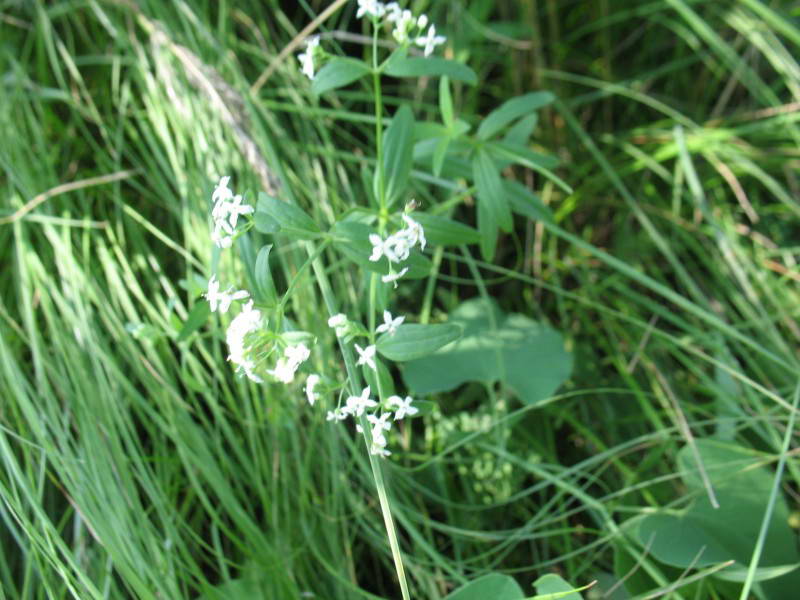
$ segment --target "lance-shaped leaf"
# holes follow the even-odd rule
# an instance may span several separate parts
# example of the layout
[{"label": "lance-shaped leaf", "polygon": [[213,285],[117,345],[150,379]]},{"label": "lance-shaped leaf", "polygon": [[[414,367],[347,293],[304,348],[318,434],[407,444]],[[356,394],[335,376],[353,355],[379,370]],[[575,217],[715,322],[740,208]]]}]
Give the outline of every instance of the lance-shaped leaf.
[{"label": "lance-shaped leaf", "polygon": [[317,95],[321,95],[322,93],[348,85],[359,79],[372,71],[364,62],[348,58],[337,57],[330,60],[316,75],[312,84],[312,92]]},{"label": "lance-shaped leaf", "polygon": [[[414,120],[413,113],[408,105],[404,105],[396,112],[384,134],[383,163],[383,173],[387,204],[391,205],[396,200],[407,190],[413,159],[413,142]],[[380,197],[376,185],[376,197]]]},{"label": "lance-shaped leaf", "polygon": [[486,140],[516,119],[530,114],[553,101],[555,97],[552,93],[543,91],[526,94],[509,100],[493,111],[482,121],[477,132],[478,139]]},{"label": "lance-shaped leaf", "polygon": [[253,296],[257,304],[273,305],[277,304],[277,293],[272,276],[269,264],[269,255],[272,248],[271,243],[262,247],[259,251],[255,261],[254,272],[254,285]]},{"label": "lance-shaped leaf", "polygon": [[392,334],[383,334],[377,341],[377,350],[385,357],[395,361],[404,361],[422,358],[431,354],[447,344],[456,340],[461,336],[462,328],[455,324],[403,324]]},{"label": "lance-shaped leaf", "polygon": [[310,216],[296,206],[276,199],[262,192],[260,192],[255,215],[255,225],[257,230],[263,233],[274,233],[281,232],[302,239],[314,239],[320,234],[320,229]]},{"label": "lance-shaped leaf", "polygon": [[472,69],[461,63],[437,57],[430,57],[426,58],[416,57],[409,58],[399,53],[388,61],[384,72],[388,75],[399,78],[416,77],[430,77],[445,76],[472,85],[477,84],[477,75]]},{"label": "lance-shaped leaf", "polygon": [[423,227],[427,241],[433,244],[447,246],[478,243],[481,238],[481,234],[475,229],[462,223],[441,216],[424,213],[414,213],[410,216]]}]

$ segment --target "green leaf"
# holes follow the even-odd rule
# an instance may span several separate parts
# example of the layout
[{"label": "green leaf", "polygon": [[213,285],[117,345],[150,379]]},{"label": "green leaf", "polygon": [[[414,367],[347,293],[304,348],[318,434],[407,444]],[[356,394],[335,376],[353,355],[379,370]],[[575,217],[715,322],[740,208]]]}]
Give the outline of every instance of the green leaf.
[{"label": "green leaf", "polygon": [[477,84],[477,75],[472,69],[461,63],[436,57],[423,58],[419,57],[409,58],[397,53],[387,64],[384,72],[388,75],[401,78],[412,77],[426,77],[447,76],[451,79],[460,81],[472,85]]},{"label": "green leaf", "polygon": [[[331,230],[334,237],[334,246],[347,258],[369,271],[384,275],[389,273],[389,262],[384,256],[378,261],[369,261],[372,250],[372,246],[369,240],[369,235],[375,232],[373,228],[366,224],[354,221],[340,221],[335,224]],[[404,279],[419,279],[429,276],[432,266],[430,260],[416,249],[414,249],[407,260],[400,264],[394,264],[395,271],[408,267],[409,271],[404,275]]]},{"label": "green leaf", "polygon": [[407,361],[424,357],[429,355],[445,345],[458,339],[461,335],[462,329],[459,325],[447,323],[431,325],[427,324],[401,324],[393,334],[384,334],[379,337],[376,343],[378,351],[385,357],[395,361]]},{"label": "green leaf", "polygon": [[320,233],[319,227],[306,213],[296,206],[276,199],[260,191],[255,216],[255,228],[262,233],[275,233],[280,232],[301,239],[312,239],[318,237]]},{"label": "green leaf", "polygon": [[328,91],[348,85],[372,71],[367,64],[362,61],[355,60],[350,58],[337,57],[332,59],[323,67],[319,71],[314,78],[311,89],[314,94],[320,95]]},{"label": "green leaf", "polygon": [[473,175],[477,189],[478,202],[482,204],[499,228],[509,233],[513,226],[512,216],[508,201],[502,186],[502,178],[495,165],[488,153],[482,150],[478,150],[473,160]]},{"label": "green leaf", "polygon": [[501,159],[505,159],[514,163],[519,164],[540,173],[557,185],[567,193],[569,194],[573,193],[572,188],[545,165],[558,165],[557,159],[531,151],[526,148],[513,146],[499,142],[485,145],[492,156]]},{"label": "green leaf", "polygon": [[[572,355],[565,350],[561,334],[520,314],[504,315],[495,304],[476,299],[464,302],[450,314],[450,322],[464,327],[464,333],[459,340],[446,346],[427,358],[408,362],[403,370],[403,378],[409,388],[421,395],[451,390],[469,381],[492,382],[503,381],[527,404],[534,404],[550,397],[572,373]],[[497,326],[492,330],[492,319]]]},{"label": "green leaf", "polygon": [[450,90],[449,77],[445,76],[440,79],[439,92],[439,105],[444,125],[450,130],[453,130],[454,120],[454,110],[452,98]]},{"label": "green leaf", "polygon": [[524,600],[524,593],[514,579],[506,575],[495,573],[490,573],[466,584],[448,595],[445,600]]},{"label": "green leaf", "polygon": [[413,113],[408,105],[403,105],[395,114],[384,134],[384,154],[383,158],[384,180],[386,192],[386,201],[390,205],[407,191],[413,159],[413,142],[414,120]]},{"label": "green leaf", "polygon": [[542,202],[540,198],[524,185],[516,181],[503,179],[502,185],[513,212],[524,216],[536,221],[542,220],[544,221],[553,222],[553,215],[549,208]]},{"label": "green leaf", "polygon": [[504,143],[519,146],[526,146],[528,143],[538,121],[538,114],[534,113],[521,119],[516,123],[510,127],[503,139]]},{"label": "green leaf", "polygon": [[[651,555],[662,562],[682,569],[687,567],[700,568],[731,559],[738,561],[732,570],[720,571],[714,576],[735,581],[741,571],[745,571],[752,556],[754,542],[758,537],[774,478],[772,471],[763,466],[763,459],[750,450],[727,443],[703,439],[695,441],[697,454],[710,481],[719,507],[712,506],[697,466],[698,460],[690,447],[685,447],[678,453],[678,463],[689,491],[698,498],[684,511],[665,511],[644,517],[637,523],[636,534],[641,544],[648,547]],[[771,599],[794,598],[800,586],[800,571],[783,572],[786,567],[800,562],[794,534],[789,526],[790,512],[785,497],[779,496],[775,504],[759,565],[759,574],[765,596]]]},{"label": "green leaf", "polygon": [[278,301],[277,298],[277,293],[269,264],[269,255],[272,248],[271,244],[263,246],[259,251],[255,262],[254,275],[254,290],[253,295],[257,304],[276,305]]},{"label": "green leaf", "polygon": [[478,243],[481,239],[481,234],[473,228],[464,224],[445,217],[423,213],[413,213],[409,215],[423,227],[426,239],[433,244],[447,246]]},{"label": "green leaf", "polygon": [[582,600],[583,598],[579,591],[585,589],[590,586],[586,586],[577,590],[570,585],[559,576],[555,574],[547,574],[537,579],[534,584],[538,594],[530,600]]},{"label": "green leaf", "polygon": [[182,327],[176,339],[177,342],[182,342],[206,323],[211,313],[210,305],[204,300],[198,300],[193,307]]},{"label": "green leaf", "polygon": [[435,176],[439,177],[441,173],[442,169],[451,141],[449,136],[444,136],[439,138],[436,144],[432,159],[433,172]]},{"label": "green leaf", "polygon": [[488,115],[480,124],[477,133],[479,139],[486,140],[512,122],[520,117],[530,114],[555,100],[555,96],[551,92],[541,91],[531,93],[508,100]]}]

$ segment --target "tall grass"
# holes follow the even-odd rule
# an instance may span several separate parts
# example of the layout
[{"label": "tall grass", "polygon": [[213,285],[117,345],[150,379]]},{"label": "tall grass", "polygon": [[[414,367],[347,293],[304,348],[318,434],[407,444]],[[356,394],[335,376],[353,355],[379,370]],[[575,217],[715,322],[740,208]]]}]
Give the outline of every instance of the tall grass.
[{"label": "tall grass", "polygon": [[[322,223],[360,200],[360,170],[375,130],[363,95],[351,90],[326,103],[312,97],[292,57],[280,62],[256,95],[249,88],[324,4],[263,2],[88,2],[0,2],[0,198],[0,328],[0,549],[0,598],[302,598],[397,598],[393,569],[367,461],[347,434],[306,406],[301,390],[252,385],[231,373],[218,320],[186,335],[184,326],[217,258],[211,251],[207,219],[212,182],[221,174],[235,173],[238,190],[279,186]],[[687,1],[547,2],[414,2],[449,30],[449,51],[481,73],[482,86],[455,94],[462,118],[472,121],[514,94],[549,88],[561,99],[537,126],[537,142],[564,159],[559,173],[575,190],[570,195],[523,172],[513,174],[537,190],[556,215],[553,224],[517,221],[515,233],[501,240],[495,265],[444,252],[438,277],[450,286],[427,303],[431,314],[444,314],[484,286],[503,308],[548,321],[566,334],[576,358],[574,375],[558,396],[530,408],[501,396],[510,411],[500,418],[487,407],[487,391],[476,384],[435,398],[439,410],[405,434],[415,442],[387,467],[413,598],[442,598],[456,585],[492,569],[512,573],[524,584],[553,569],[577,585],[635,564],[634,577],[671,598],[730,597],[730,586],[708,577],[691,583],[656,561],[620,527],[628,517],[682,501],[676,451],[712,433],[755,450],[769,462],[782,455],[799,368],[797,233],[800,151],[800,32],[792,3]],[[323,24],[323,34],[350,52],[360,52],[352,3]],[[317,291],[303,280],[293,312],[304,329],[326,332]],[[412,93],[420,114],[436,112],[424,84],[388,90],[387,106]],[[356,300],[360,284],[339,264],[329,269],[337,297]],[[418,171],[414,189],[422,202],[447,199],[454,193]],[[287,280],[304,261],[302,247],[288,245],[275,249],[281,272]],[[798,467],[788,459],[779,491],[797,502]],[[425,283],[401,288],[399,304],[418,308]]]}]

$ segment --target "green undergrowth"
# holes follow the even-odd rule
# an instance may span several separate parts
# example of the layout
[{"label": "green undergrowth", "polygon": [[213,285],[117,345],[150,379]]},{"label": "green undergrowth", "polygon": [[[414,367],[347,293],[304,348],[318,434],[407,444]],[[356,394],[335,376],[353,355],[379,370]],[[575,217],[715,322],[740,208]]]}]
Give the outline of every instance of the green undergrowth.
[{"label": "green undergrowth", "polygon": [[[464,346],[393,374],[396,382],[424,392],[431,413],[406,424],[385,472],[413,598],[471,598],[465,584],[508,586],[511,599],[559,590],[547,574],[559,575],[589,598],[794,598],[798,479],[792,418],[798,402],[798,223],[800,188],[800,15],[790,2],[656,0],[649,2],[413,2],[449,35],[444,55],[475,69],[479,85],[453,84],[456,115],[472,125],[511,97],[546,89],[558,99],[538,112],[531,149],[561,159],[555,172],[573,192],[518,166],[503,172],[538,196],[542,218],[514,217],[513,232],[500,235],[493,261],[485,261],[479,244],[430,251],[438,288],[425,279],[404,282],[395,293],[397,306],[420,322],[466,321],[482,336],[523,336],[493,351],[506,371],[482,373],[483,357]],[[257,385],[235,376],[227,361],[223,317],[194,322],[214,257],[209,239],[209,199],[218,176],[232,173],[238,190],[279,190],[323,224],[366,198],[363,170],[373,165],[374,123],[366,94],[357,86],[315,98],[293,55],[279,54],[327,2],[0,2],[0,458],[0,598],[330,598],[399,598],[369,463],[353,435],[307,404],[300,386]],[[473,191],[417,162],[411,182],[419,205],[475,224]],[[384,101],[390,111],[410,97],[417,115],[439,119],[435,79],[389,83]],[[297,325],[333,345],[319,294],[307,277],[291,301]],[[365,52],[353,1],[321,26],[325,42],[354,56]],[[305,261],[302,244],[284,239],[271,252],[276,283],[283,288]],[[327,267],[336,296],[357,306],[365,285],[345,263]],[[222,255],[225,271],[247,282],[239,262]],[[336,357],[320,354],[317,366],[336,369]]]}]

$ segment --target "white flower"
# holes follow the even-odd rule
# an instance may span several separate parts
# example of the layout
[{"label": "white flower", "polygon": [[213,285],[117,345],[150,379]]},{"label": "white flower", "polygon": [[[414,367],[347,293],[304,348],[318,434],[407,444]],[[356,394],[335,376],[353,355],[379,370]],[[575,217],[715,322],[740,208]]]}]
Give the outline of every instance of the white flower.
[{"label": "white flower", "polygon": [[414,26],[415,20],[410,10],[399,11],[399,9],[390,16],[394,18],[392,20],[395,24],[392,34],[396,41],[401,44],[405,43],[408,39],[409,32]]},{"label": "white flower", "polygon": [[417,37],[415,40],[416,45],[424,47],[424,54],[426,57],[431,54],[436,46],[442,44],[446,41],[446,37],[442,36],[437,36],[436,33],[435,25],[431,24],[431,25],[426,36]]},{"label": "white flower", "polygon": [[230,228],[234,228],[236,227],[239,215],[246,214],[250,214],[254,212],[254,208],[249,205],[242,205],[242,195],[235,195],[231,203],[230,201],[226,206],[229,217]]},{"label": "white flower", "polygon": [[225,234],[223,225],[224,221],[217,221],[211,235],[212,242],[216,245],[221,248],[230,248],[232,244],[233,238]]},{"label": "white flower", "polygon": [[376,345],[370,345],[363,349],[357,344],[355,344],[355,348],[359,355],[359,358],[356,364],[359,365],[367,364],[371,368],[374,370],[376,369],[375,359],[376,349]]},{"label": "white flower", "polygon": [[249,297],[248,291],[241,290],[231,293],[231,288],[224,292],[219,292],[219,284],[214,274],[209,281],[208,286],[208,290],[205,296],[209,303],[213,313],[219,308],[220,313],[226,313],[234,300],[240,300]]},{"label": "white flower", "polygon": [[379,417],[372,415],[367,415],[367,419],[372,426],[371,433],[372,443],[382,446],[386,446],[387,443],[384,432],[391,429],[391,424],[388,420],[392,413],[384,413]]},{"label": "white flower", "polygon": [[344,410],[338,407],[332,411],[328,411],[326,417],[326,421],[339,421],[347,419],[348,413]]},{"label": "white flower", "polygon": [[358,5],[359,7],[356,14],[356,18],[361,18],[365,13],[372,17],[381,17],[385,14],[386,8],[383,3],[375,0],[358,0]]},{"label": "white flower", "polygon": [[245,338],[249,333],[258,329],[261,324],[261,314],[259,310],[253,309],[253,302],[252,300],[245,304],[241,312],[233,319],[226,332],[226,339],[230,353],[227,359],[236,365],[245,372],[248,377],[253,380],[260,383],[261,379],[256,376],[253,372],[254,364],[246,355],[248,350],[245,346]]},{"label": "white flower", "polygon": [[337,337],[342,337],[347,333],[348,329],[348,322],[347,318],[344,314],[340,313],[333,316],[328,319],[328,326],[335,329]]},{"label": "white flower", "polygon": [[219,204],[222,202],[226,202],[232,198],[233,198],[233,193],[228,187],[228,183],[230,180],[230,176],[222,176],[220,179],[212,195],[212,202]]},{"label": "white flower", "polygon": [[391,455],[391,452],[384,447],[376,444],[373,444],[370,449],[370,453],[374,455],[378,455],[383,457],[387,457]]},{"label": "white flower", "polygon": [[297,57],[301,64],[302,71],[309,79],[313,80],[315,75],[314,58],[315,49],[319,46],[319,36],[313,36],[308,38],[306,45],[306,51],[298,55]]},{"label": "white flower", "polygon": [[369,240],[373,247],[371,257],[370,255],[369,260],[374,262],[379,260],[385,253],[386,245],[385,247],[385,242],[379,235],[375,234],[369,234]]},{"label": "white flower", "polygon": [[371,391],[369,385],[362,390],[361,396],[351,396],[347,398],[345,411],[355,416],[361,416],[365,409],[377,406],[377,402],[369,397]]},{"label": "white flower", "polygon": [[426,245],[426,240],[423,227],[409,216],[404,214],[403,218],[407,225],[406,229],[402,230],[408,238],[412,246],[419,243],[422,250]]},{"label": "white flower", "polygon": [[304,390],[306,394],[308,402],[312,406],[314,405],[317,399],[319,399],[319,393],[315,392],[315,388],[320,381],[320,376],[316,374],[310,374],[306,380],[306,384]]},{"label": "white flower", "polygon": [[423,14],[419,16],[419,17],[416,24],[419,29],[422,30],[427,26],[429,21],[427,15]]},{"label": "white flower", "polygon": [[290,361],[299,365],[310,357],[310,351],[305,344],[301,343],[294,346],[288,346],[284,351],[284,356]]},{"label": "white flower", "polygon": [[394,286],[396,289],[397,285],[396,280],[400,279],[409,269],[406,267],[401,270],[402,271],[396,272],[392,272],[386,275],[383,275],[381,278],[384,283],[390,282],[394,282]]},{"label": "white flower", "polygon": [[384,311],[383,315],[384,317],[384,323],[376,328],[376,333],[386,332],[390,335],[395,333],[399,325],[403,323],[405,317],[401,316],[394,319],[389,311]]},{"label": "white flower", "polygon": [[390,262],[398,263],[404,261],[409,257],[410,251],[414,243],[407,233],[407,230],[401,230],[388,238],[384,243],[383,253]]},{"label": "white flower", "polygon": [[415,407],[411,406],[413,399],[408,395],[404,400],[398,396],[392,396],[387,399],[387,404],[390,406],[396,406],[395,411],[394,420],[400,420],[407,416],[412,416],[418,413],[420,411]]},{"label": "white flower", "polygon": [[295,346],[289,346],[285,348],[283,357],[279,358],[274,369],[267,372],[280,381],[287,384],[292,382],[299,365],[307,359],[310,355],[310,350],[302,343]]}]

